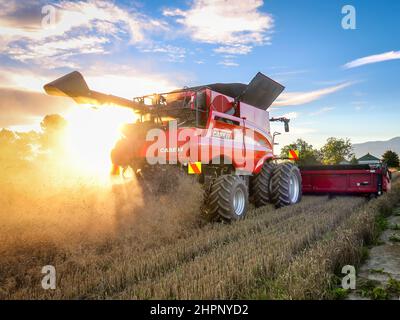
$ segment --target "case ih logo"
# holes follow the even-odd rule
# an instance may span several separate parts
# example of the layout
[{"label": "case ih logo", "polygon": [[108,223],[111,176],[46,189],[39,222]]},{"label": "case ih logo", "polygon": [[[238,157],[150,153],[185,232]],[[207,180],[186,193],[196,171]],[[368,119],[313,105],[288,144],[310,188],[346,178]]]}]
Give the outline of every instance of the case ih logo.
[{"label": "case ih logo", "polygon": [[217,129],[213,129],[212,136],[216,138],[227,139],[232,139],[232,132],[229,130]]},{"label": "case ih logo", "polygon": [[160,148],[160,152],[162,153],[177,152],[183,152],[183,147],[174,147],[168,148],[164,147],[166,148]]}]

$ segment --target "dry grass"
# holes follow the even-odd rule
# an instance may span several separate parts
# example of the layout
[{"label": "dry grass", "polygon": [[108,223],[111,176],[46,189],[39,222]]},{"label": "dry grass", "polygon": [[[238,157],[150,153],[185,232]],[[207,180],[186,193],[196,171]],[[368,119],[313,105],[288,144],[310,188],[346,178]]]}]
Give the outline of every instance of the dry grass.
[{"label": "dry grass", "polygon": [[351,265],[358,266],[362,259],[362,247],[367,244],[371,244],[375,239],[380,231],[376,223],[376,219],[381,215],[385,216],[389,215],[391,211],[400,201],[400,184],[397,180],[394,184],[392,192],[368,203],[357,210],[340,226],[326,239],[315,243],[315,244],[296,257],[285,270],[281,270],[279,276],[256,294],[272,299],[330,299],[334,298],[330,289],[334,287],[335,283],[334,273],[340,273],[341,268],[346,265]]},{"label": "dry grass", "polygon": [[[329,200],[325,197],[305,197],[299,205],[276,210],[271,206],[250,210],[248,219],[233,224],[205,224],[197,218],[202,195],[200,187],[185,176],[178,180],[177,189],[169,195],[153,199],[147,195],[145,204],[140,190],[134,182],[124,185],[100,184],[77,178],[57,170],[41,167],[24,168],[17,174],[10,174],[1,181],[0,211],[0,299],[144,299],[165,298],[169,299],[206,298],[325,298],[333,271],[340,263],[357,260],[359,247],[373,232],[373,217],[376,212],[391,207],[397,200],[397,191],[368,203],[362,198],[340,197]],[[45,291],[41,287],[41,267],[48,264],[54,265],[57,272],[57,289]]]}]

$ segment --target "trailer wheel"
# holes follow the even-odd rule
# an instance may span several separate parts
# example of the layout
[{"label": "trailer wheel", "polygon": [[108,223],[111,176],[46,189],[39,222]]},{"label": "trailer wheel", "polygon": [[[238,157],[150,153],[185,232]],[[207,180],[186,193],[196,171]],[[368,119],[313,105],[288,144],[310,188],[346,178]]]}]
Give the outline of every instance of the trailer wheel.
[{"label": "trailer wheel", "polygon": [[228,221],[240,220],[244,218],[247,212],[248,204],[248,188],[245,181],[240,176],[230,175],[224,175],[215,179],[212,184],[205,200],[206,208],[205,216],[209,220],[216,220],[220,219]]},{"label": "trailer wheel", "polygon": [[300,171],[297,166],[296,166],[291,163],[281,163],[273,170],[270,182],[270,186],[271,198],[272,202],[277,208],[281,207],[286,206],[300,202],[302,195],[302,183]]},{"label": "trailer wheel", "polygon": [[265,162],[262,167],[261,171],[251,179],[251,185],[250,192],[253,201],[256,207],[266,206],[271,201],[270,190],[270,181],[272,172],[276,165],[273,163]]}]

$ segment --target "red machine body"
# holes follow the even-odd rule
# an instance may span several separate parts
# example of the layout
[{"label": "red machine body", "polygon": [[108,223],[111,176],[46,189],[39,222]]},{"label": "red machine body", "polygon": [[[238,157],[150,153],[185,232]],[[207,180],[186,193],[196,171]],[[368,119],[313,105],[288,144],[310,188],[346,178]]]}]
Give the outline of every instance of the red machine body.
[{"label": "red machine body", "polygon": [[306,166],[300,167],[302,178],[302,191],[306,194],[342,194],[379,195],[390,190],[391,184],[391,175],[385,165],[347,165],[325,166]]},{"label": "red machine body", "polygon": [[[229,160],[236,169],[242,169],[251,173],[258,173],[265,161],[274,158],[272,136],[270,132],[269,111],[259,109],[240,101],[236,101],[231,97],[209,89],[204,89],[193,92],[186,90],[184,99],[188,97],[193,101],[202,94],[205,105],[201,107],[205,112],[199,116],[200,120],[196,125],[190,122],[178,126],[173,130],[167,127],[168,119],[164,125],[168,128],[165,132],[166,138],[156,149],[155,140],[148,141],[140,139],[141,147],[125,149],[123,154],[127,155],[131,152],[129,161],[139,165],[140,159],[152,161],[150,155],[163,159],[168,163],[175,160],[182,164],[190,162],[200,161],[204,164],[210,164],[215,158]],[[175,137],[190,137],[190,139],[178,139]],[[196,111],[196,107],[193,102],[192,110]]]},{"label": "red machine body", "polygon": [[[129,166],[136,170],[151,166],[157,163],[164,164],[185,165],[189,162],[200,162],[204,165],[215,164],[215,160],[224,159],[233,169],[250,175],[259,173],[265,162],[273,158],[273,138],[270,132],[270,121],[280,121],[285,123],[285,131],[289,130],[288,126],[289,120],[283,117],[270,119],[267,110],[284,89],[282,85],[258,72],[249,84],[237,83],[216,83],[167,92],[138,97],[130,100],[90,90],[80,72],[72,72],[45,85],[44,89],[50,95],[69,96],[79,103],[100,104],[115,104],[133,109],[140,119],[135,123],[127,124],[122,131],[124,137],[118,142],[111,155],[113,166],[125,168]],[[157,143],[157,138],[165,140]],[[161,161],[152,161],[157,158]]]}]

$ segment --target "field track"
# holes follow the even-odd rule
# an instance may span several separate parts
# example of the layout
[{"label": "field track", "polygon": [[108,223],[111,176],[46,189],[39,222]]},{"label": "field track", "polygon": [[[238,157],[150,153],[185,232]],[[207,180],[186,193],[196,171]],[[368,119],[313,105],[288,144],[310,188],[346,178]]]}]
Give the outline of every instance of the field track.
[{"label": "field track", "polygon": [[[393,193],[372,201],[357,197],[338,197],[331,199],[325,196],[305,196],[300,204],[279,209],[269,206],[258,209],[252,208],[246,220],[230,224],[203,224],[187,212],[198,199],[193,197],[184,203],[168,206],[156,215],[131,221],[125,220],[112,232],[94,238],[86,237],[68,244],[68,237],[52,238],[41,237],[32,241],[15,240],[15,245],[3,248],[0,260],[0,299],[32,298],[75,299],[204,299],[224,298],[229,299],[252,298],[328,298],[327,290],[338,262],[357,263],[362,244],[373,236],[375,215],[385,207],[393,206],[399,199],[397,188]],[[54,265],[57,272],[57,289],[52,291],[43,290],[40,285],[42,276],[41,267],[48,264]],[[162,198],[154,208],[146,206],[145,211],[156,212],[162,204]],[[75,241],[85,232],[74,235]],[[160,214],[167,214],[167,219]]]}]

